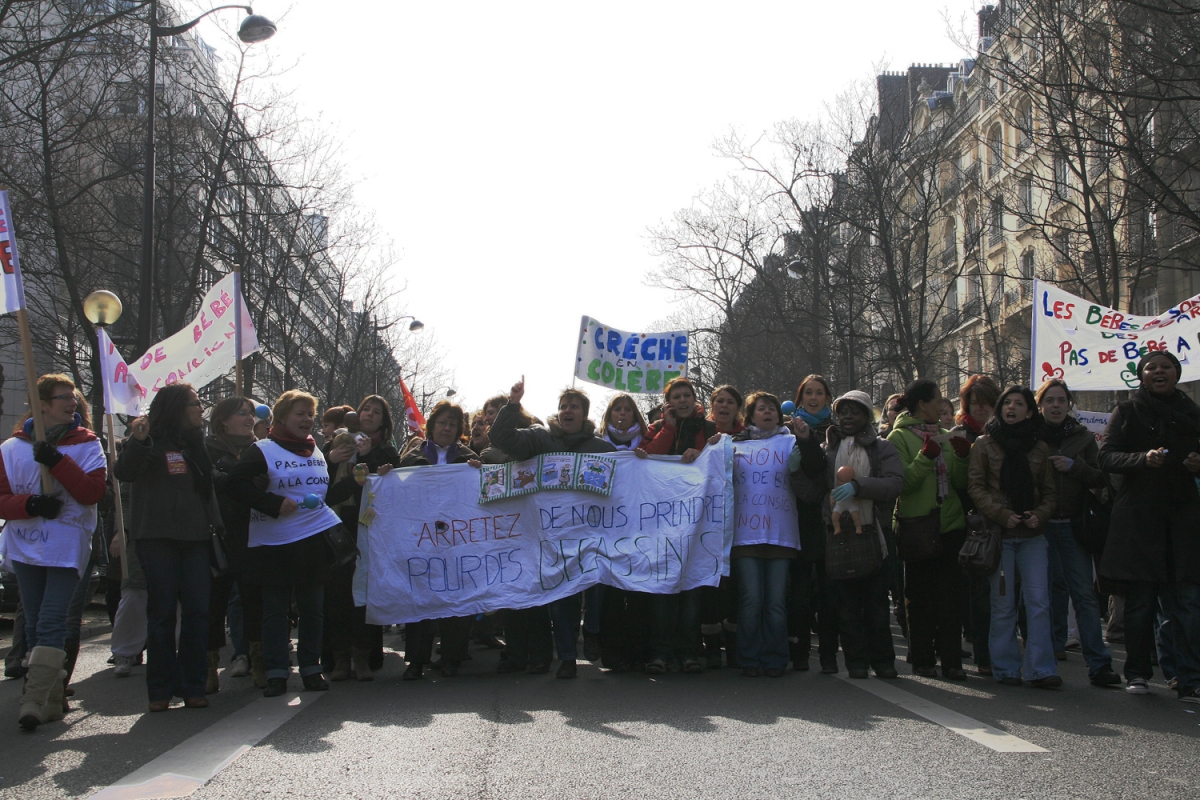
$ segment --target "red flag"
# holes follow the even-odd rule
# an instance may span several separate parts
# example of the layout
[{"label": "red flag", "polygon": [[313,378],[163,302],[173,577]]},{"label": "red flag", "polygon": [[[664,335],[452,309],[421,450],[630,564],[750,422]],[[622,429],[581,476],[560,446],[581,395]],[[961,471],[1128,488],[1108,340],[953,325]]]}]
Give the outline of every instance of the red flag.
[{"label": "red flag", "polygon": [[411,433],[424,437],[425,419],[418,407],[413,396],[401,377],[400,380],[400,385],[403,395],[408,427]]}]

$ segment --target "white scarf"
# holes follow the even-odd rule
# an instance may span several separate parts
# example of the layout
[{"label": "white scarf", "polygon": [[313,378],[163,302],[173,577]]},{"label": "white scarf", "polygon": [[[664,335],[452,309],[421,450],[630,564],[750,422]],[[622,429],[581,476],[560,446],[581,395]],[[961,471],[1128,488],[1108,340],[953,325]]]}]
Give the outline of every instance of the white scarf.
[{"label": "white scarf", "polygon": [[623,431],[616,428],[611,424],[606,425],[607,431],[603,438],[618,450],[633,450],[640,446],[643,438],[640,428],[635,426]]},{"label": "white scarf", "polygon": [[[844,466],[851,466],[858,477],[870,476],[870,461],[866,450],[858,444],[855,436],[847,436],[840,443],[835,457],[834,470],[835,476],[838,469]],[[862,499],[857,497],[852,500],[857,505],[863,525],[873,522],[873,501]]]},{"label": "white scarf", "polygon": [[753,425],[748,424],[745,428],[745,432],[750,440],[759,440],[771,438],[777,435],[784,434],[789,432],[787,428],[780,426],[774,429],[761,429]]}]

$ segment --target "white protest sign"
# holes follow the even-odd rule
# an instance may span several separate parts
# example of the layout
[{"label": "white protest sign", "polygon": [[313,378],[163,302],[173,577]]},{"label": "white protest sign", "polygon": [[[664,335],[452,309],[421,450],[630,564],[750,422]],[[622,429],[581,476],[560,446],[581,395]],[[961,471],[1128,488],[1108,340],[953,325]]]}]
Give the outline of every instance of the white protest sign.
[{"label": "white protest sign", "polygon": [[1081,424],[1091,432],[1093,433],[1098,444],[1101,442],[1105,430],[1111,417],[1111,413],[1087,411],[1076,409],[1076,414]]},{"label": "white protest sign", "polygon": [[1033,306],[1031,384],[1036,387],[1049,378],[1062,378],[1073,392],[1088,390],[1122,390],[1139,387],[1140,382],[1136,374],[1136,363],[1148,352],[1164,350],[1175,355],[1183,365],[1181,381],[1200,380],[1200,359],[1192,363],[1189,357],[1192,350],[1200,347],[1200,295],[1188,299],[1154,317],[1132,315],[1096,304],[1062,290],[1051,284],[1035,280]]},{"label": "white protest sign", "polygon": [[734,546],[768,544],[800,548],[795,495],[790,486],[788,471],[788,460],[795,444],[795,435],[785,434],[762,440],[734,441],[734,461],[733,476],[736,514],[734,540]]},{"label": "white protest sign", "polygon": [[[114,406],[105,405],[108,413],[143,413],[149,406],[154,394],[165,386],[184,381],[198,389],[226,374],[234,368],[236,362],[234,312],[236,275],[231,273],[216,284],[202,299],[197,316],[181,330],[155,345],[133,364],[128,365],[110,345],[102,345],[101,359],[105,394],[113,399]],[[243,358],[259,349],[253,322],[245,302],[242,298],[239,303]],[[120,398],[128,396],[130,385],[138,388],[137,412],[126,410]]]},{"label": "white protest sign", "polygon": [[612,494],[606,497],[583,491],[540,492],[481,504],[479,472],[468,465],[427,466],[393,470],[385,476],[369,478],[364,495],[376,513],[369,526],[360,526],[359,546],[367,545],[366,616],[369,624],[392,624],[543,605],[601,583],[641,592],[674,593],[700,586],[716,586],[729,571],[729,550],[733,536],[732,444],[727,438],[705,449],[695,463],[683,465],[678,457],[637,458],[630,452],[611,454],[618,462]]},{"label": "white protest sign", "polygon": [[688,333],[684,331],[657,333],[623,332],[605,325],[585,315],[581,321],[575,373],[576,378],[619,391],[634,393],[660,393],[670,380],[686,373],[688,353]]},{"label": "white protest sign", "polygon": [[104,328],[98,328],[98,339],[100,350],[100,361],[105,414],[121,414],[137,416],[145,392],[133,376],[129,374],[128,366],[117,350]]},{"label": "white protest sign", "polygon": [[25,307],[20,263],[7,190],[0,190],[0,313],[15,312]]}]

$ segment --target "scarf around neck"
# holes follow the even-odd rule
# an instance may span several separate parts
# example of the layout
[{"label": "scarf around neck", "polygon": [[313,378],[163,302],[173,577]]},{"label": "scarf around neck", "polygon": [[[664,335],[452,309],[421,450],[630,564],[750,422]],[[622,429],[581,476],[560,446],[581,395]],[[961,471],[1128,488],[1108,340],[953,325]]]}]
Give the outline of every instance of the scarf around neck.
[{"label": "scarf around neck", "polygon": [[635,425],[624,431],[619,430],[609,423],[606,427],[606,434],[603,438],[619,450],[633,450],[640,446],[643,439],[643,433],[640,427]]},{"label": "scarf around neck", "polygon": [[814,415],[801,408],[797,408],[795,413],[811,428],[816,428],[830,419],[832,411],[830,407],[826,407]]},{"label": "scarf around neck", "polygon": [[[937,503],[940,505],[949,494],[950,490],[948,475],[948,469],[945,461],[944,450],[935,458],[935,469],[937,485],[936,492]],[[916,418],[912,418],[916,424],[907,425],[907,429],[922,439],[923,443],[928,441],[931,437],[939,436],[943,432],[938,423],[917,422]]]},{"label": "scarf around neck", "polygon": [[787,428],[780,426],[773,429],[761,429],[751,424],[746,425],[743,432],[747,434],[750,440],[758,440],[767,439],[788,432]]},{"label": "scarf around neck", "polygon": [[[438,453],[438,447],[431,439],[426,441],[422,449],[424,454],[430,465],[435,465],[439,464]],[[457,442],[453,442],[446,450],[445,464],[453,464],[457,458],[459,449]]]},{"label": "scarf around neck", "polygon": [[974,417],[964,412],[959,414],[958,418],[958,422],[977,436],[983,432],[985,423],[978,421]]},{"label": "scarf around neck", "polygon": [[1018,514],[1030,511],[1036,506],[1036,487],[1028,456],[1038,443],[1042,423],[1034,417],[1012,424],[1008,423],[995,416],[985,427],[985,431],[1004,450],[1005,456],[1000,469],[999,484],[1007,504]]},{"label": "scarf around neck", "polygon": [[1082,427],[1081,423],[1075,417],[1068,415],[1060,425],[1053,425],[1044,421],[1037,437],[1056,450],[1061,447],[1066,438]]},{"label": "scarf around neck", "polygon": [[[851,466],[855,471],[856,477],[868,477],[870,473],[870,459],[866,449],[859,444],[856,436],[845,436],[838,446],[834,466],[834,475],[842,466]],[[868,524],[873,522],[873,509],[874,505],[873,501],[857,498],[850,500],[856,505],[860,513],[862,524]]]},{"label": "scarf around neck", "polygon": [[281,425],[275,424],[269,429],[268,437],[288,450],[304,457],[311,456],[316,448],[315,439],[310,435],[304,438],[296,437]]}]

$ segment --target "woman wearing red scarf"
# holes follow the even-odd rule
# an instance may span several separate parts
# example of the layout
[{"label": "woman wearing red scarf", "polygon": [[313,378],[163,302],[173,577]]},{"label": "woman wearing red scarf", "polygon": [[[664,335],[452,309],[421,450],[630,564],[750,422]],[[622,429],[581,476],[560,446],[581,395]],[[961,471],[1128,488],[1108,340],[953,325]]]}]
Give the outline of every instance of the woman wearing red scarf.
[{"label": "woman wearing red scarf", "polygon": [[325,501],[328,484],[328,464],[312,438],[317,399],[308,393],[293,390],[283,393],[273,407],[273,424],[267,437],[246,450],[229,474],[229,490],[238,501],[250,507],[249,539],[246,560],[246,579],[262,585],[263,609],[263,648],[267,679],[266,698],[285,694],[290,668],[288,652],[290,626],[288,614],[293,593],[299,613],[297,659],[305,690],[327,690],[320,663],[323,622],[323,588],[329,569],[329,552],[323,532],[343,523]]},{"label": "woman wearing red scarf", "polygon": [[[977,374],[970,376],[960,389],[959,396],[960,404],[951,433],[962,433],[972,445],[983,432],[984,427],[993,416],[993,409],[1001,394],[1001,387],[988,375]],[[978,673],[983,676],[992,676],[992,663],[989,646],[991,605],[990,600],[990,582],[988,578],[971,575],[966,578],[967,596],[962,603],[967,610],[966,626],[973,648],[973,657]],[[975,511],[975,505],[967,492],[963,491],[957,493],[965,513]]]}]

